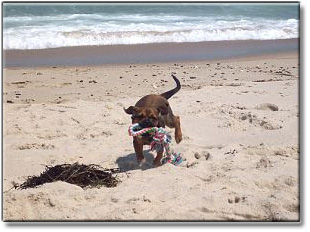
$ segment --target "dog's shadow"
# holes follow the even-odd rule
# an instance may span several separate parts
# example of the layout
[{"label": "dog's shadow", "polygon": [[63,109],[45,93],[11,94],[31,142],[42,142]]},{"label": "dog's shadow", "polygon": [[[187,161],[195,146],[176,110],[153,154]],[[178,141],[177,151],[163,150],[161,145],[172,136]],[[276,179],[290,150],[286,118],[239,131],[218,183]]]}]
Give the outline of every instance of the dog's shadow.
[{"label": "dog's shadow", "polygon": [[134,153],[129,154],[125,156],[117,158],[116,163],[117,163],[120,170],[120,172],[125,172],[135,170],[141,169],[139,170],[145,170],[153,168],[153,163],[154,157],[152,153],[150,153],[150,150],[146,150],[144,151],[144,155],[146,162],[141,166],[139,165],[137,161],[136,154]]}]

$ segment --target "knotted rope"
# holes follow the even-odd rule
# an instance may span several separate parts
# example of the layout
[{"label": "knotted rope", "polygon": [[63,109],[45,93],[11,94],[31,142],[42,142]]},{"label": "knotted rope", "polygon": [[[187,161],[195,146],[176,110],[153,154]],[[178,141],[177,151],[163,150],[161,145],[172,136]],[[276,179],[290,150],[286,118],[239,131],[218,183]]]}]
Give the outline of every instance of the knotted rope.
[{"label": "knotted rope", "polygon": [[128,130],[130,136],[136,137],[148,133],[152,135],[152,141],[150,145],[150,149],[153,151],[154,150],[158,152],[165,150],[165,155],[163,159],[161,160],[162,164],[169,163],[173,164],[174,165],[178,165],[183,161],[181,155],[180,157],[180,153],[176,153],[171,150],[170,147],[171,139],[171,135],[167,132],[166,132],[164,128],[160,127],[155,127],[141,128],[139,124],[137,123],[132,125],[131,125]]}]

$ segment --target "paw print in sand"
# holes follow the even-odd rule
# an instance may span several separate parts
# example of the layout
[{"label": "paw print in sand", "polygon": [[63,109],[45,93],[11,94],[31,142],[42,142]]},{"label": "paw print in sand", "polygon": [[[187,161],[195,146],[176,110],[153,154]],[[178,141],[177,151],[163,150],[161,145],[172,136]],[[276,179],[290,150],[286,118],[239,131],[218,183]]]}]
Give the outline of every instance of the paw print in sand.
[{"label": "paw print in sand", "polygon": [[228,203],[233,204],[231,203],[235,203],[244,202],[246,198],[247,197],[240,197],[236,196],[233,198],[228,198]]}]

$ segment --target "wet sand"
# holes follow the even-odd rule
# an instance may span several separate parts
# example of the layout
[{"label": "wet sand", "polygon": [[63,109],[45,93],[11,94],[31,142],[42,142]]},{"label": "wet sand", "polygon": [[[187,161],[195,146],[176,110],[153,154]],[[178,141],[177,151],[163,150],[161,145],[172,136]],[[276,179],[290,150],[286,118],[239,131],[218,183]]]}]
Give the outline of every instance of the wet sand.
[{"label": "wet sand", "polygon": [[221,41],[189,43],[168,43],[152,44],[130,45],[93,46],[59,48],[36,50],[12,50],[4,51],[4,67],[26,67],[49,66],[90,66],[106,64],[135,63],[152,63],[197,61],[225,59],[255,56],[258,55],[271,55],[275,53],[297,52],[298,48],[298,39],[284,39],[286,40],[236,41]]}]

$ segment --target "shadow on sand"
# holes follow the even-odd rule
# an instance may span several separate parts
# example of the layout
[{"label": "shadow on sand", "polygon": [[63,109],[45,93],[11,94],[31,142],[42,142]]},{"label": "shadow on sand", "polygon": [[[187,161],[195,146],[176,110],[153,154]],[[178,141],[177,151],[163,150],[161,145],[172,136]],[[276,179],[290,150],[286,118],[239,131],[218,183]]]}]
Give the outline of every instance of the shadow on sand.
[{"label": "shadow on sand", "polygon": [[140,167],[137,161],[136,154],[134,153],[129,154],[125,156],[117,158],[116,163],[117,163],[120,170],[120,172],[124,172],[141,169],[141,170],[145,170],[153,168],[153,163],[154,157],[152,153],[150,153],[150,150],[145,150],[144,152],[144,156],[146,160],[146,162]]}]

